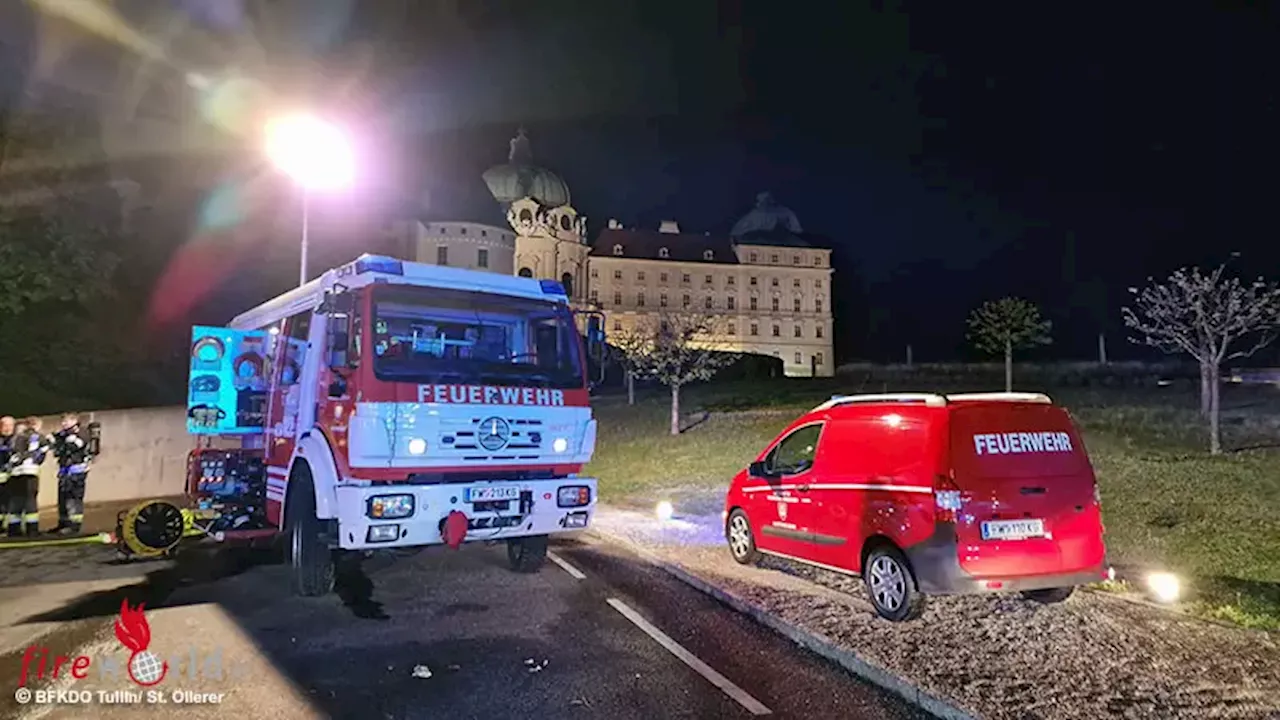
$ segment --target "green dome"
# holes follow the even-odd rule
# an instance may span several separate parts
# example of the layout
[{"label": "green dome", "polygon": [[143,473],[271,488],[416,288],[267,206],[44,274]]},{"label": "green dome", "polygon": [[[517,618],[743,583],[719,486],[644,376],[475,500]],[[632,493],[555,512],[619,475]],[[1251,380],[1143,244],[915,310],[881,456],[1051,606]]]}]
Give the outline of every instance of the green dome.
[{"label": "green dome", "polygon": [[528,139],[522,127],[516,138],[512,140],[508,163],[492,167],[483,173],[483,178],[494,198],[505,207],[524,197],[531,197],[544,206],[555,207],[570,204],[570,195],[567,183],[554,172],[534,165]]}]

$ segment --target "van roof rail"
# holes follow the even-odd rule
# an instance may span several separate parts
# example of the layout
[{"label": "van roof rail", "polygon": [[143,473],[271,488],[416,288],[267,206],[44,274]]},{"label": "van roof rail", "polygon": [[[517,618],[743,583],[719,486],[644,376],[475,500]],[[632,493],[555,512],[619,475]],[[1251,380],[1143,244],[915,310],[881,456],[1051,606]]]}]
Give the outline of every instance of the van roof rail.
[{"label": "van roof rail", "polygon": [[891,393],[885,394],[833,395],[831,399],[818,406],[814,411],[819,411],[842,405],[856,403],[891,403],[922,402],[928,406],[935,407],[944,406],[947,401],[945,396],[933,393]]},{"label": "van roof rail", "polygon": [[1052,404],[1052,400],[1047,394],[1041,393],[1007,392],[988,392],[984,393],[972,393],[950,394],[945,397],[949,401],[977,401],[1006,402],[1022,402],[1042,404]]}]

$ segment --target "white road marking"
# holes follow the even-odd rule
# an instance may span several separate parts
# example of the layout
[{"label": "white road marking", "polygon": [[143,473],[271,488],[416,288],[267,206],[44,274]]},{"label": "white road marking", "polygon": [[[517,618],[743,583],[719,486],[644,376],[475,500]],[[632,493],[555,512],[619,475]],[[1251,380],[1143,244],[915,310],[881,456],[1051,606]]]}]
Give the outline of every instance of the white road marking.
[{"label": "white road marking", "polygon": [[585,579],[586,575],[555,553],[549,551],[547,557],[564,570],[571,576],[577,580],[581,580]]},{"label": "white road marking", "polygon": [[771,710],[680,645],[670,637],[643,618],[638,612],[618,599],[608,598],[607,603],[683,662],[697,672],[754,715],[771,715]]}]

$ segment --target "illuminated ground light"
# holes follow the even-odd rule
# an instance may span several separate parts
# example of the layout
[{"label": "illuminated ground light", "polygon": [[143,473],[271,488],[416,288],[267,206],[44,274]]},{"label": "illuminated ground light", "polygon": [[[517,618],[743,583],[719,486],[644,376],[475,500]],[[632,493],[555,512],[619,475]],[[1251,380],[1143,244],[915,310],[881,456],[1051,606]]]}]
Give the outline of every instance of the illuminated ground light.
[{"label": "illuminated ground light", "polygon": [[1146,582],[1147,587],[1154,599],[1162,603],[1169,604],[1176,603],[1180,598],[1182,593],[1181,582],[1177,575],[1166,572],[1153,572],[1147,575]]},{"label": "illuminated ground light", "polygon": [[657,518],[661,521],[668,521],[673,517],[674,509],[671,503],[667,501],[662,501],[657,504],[655,511]]}]

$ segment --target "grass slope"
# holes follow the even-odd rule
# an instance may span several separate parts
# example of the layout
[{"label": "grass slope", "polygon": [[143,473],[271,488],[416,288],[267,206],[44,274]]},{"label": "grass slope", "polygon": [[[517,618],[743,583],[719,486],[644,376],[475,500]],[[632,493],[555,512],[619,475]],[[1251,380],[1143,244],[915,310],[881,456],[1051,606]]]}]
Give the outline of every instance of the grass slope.
[{"label": "grass slope", "polygon": [[[1280,393],[1261,387],[1228,388],[1224,396],[1224,442],[1233,452],[1210,458],[1195,408],[1195,389],[1185,385],[1122,390],[1018,388],[1047,391],[1070,410],[1080,424],[1099,479],[1111,561],[1119,566],[1168,568],[1189,577],[1199,613],[1253,627],[1280,630],[1280,456],[1267,445],[1280,443]],[[999,385],[991,382],[950,387],[945,379],[930,378],[927,385],[913,384],[910,378],[891,377],[868,388],[821,380],[784,380],[746,384],[700,386],[685,392],[686,425],[694,425],[678,437],[669,437],[667,396],[661,391],[640,398],[636,406],[627,406],[625,398],[605,397],[595,407],[600,422],[597,455],[587,470],[599,479],[603,499],[617,503],[652,503],[666,488],[723,485],[793,418],[836,392],[932,391],[951,392],[986,390]]]}]

